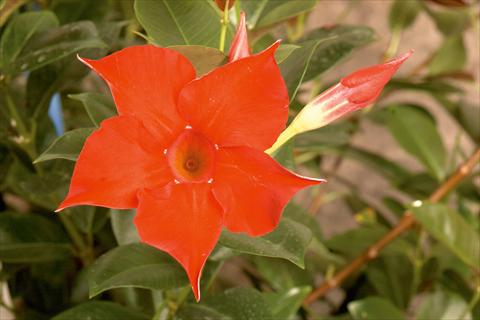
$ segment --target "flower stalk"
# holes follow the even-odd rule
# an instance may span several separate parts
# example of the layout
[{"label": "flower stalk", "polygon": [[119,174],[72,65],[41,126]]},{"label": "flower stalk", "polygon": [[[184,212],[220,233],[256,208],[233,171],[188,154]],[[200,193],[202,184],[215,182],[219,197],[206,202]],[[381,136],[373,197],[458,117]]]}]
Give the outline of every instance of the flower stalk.
[{"label": "flower stalk", "polygon": [[223,52],[225,51],[225,44],[226,34],[229,22],[229,14],[228,16],[229,10],[229,1],[231,0],[226,0],[225,6],[223,10],[223,16],[221,19],[221,28],[220,37],[219,50]]}]

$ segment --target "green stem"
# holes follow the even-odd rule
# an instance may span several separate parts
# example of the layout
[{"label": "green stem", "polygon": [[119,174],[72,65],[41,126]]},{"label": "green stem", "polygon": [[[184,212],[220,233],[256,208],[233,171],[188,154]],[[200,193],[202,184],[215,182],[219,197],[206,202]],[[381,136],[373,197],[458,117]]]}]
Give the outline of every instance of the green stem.
[{"label": "green stem", "polygon": [[395,28],[392,32],[389,45],[384,55],[383,60],[386,61],[392,58],[397,52],[400,42],[402,31],[400,28]]},{"label": "green stem", "polygon": [[79,249],[81,253],[84,253],[87,248],[82,237],[76,228],[74,224],[70,218],[67,214],[67,212],[63,212],[58,214],[59,217],[67,232],[77,248]]},{"label": "green stem", "polygon": [[220,51],[224,52],[225,48],[225,42],[226,34],[229,22],[229,14],[228,16],[229,8],[228,10],[229,4],[229,0],[227,0],[225,4],[224,10],[223,13],[223,18],[221,19],[221,23],[220,42],[219,47]]}]

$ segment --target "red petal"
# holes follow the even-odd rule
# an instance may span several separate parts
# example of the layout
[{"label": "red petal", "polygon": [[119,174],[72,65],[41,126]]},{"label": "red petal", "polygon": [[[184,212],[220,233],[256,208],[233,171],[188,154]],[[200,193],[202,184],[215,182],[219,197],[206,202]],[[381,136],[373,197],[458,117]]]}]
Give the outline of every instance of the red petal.
[{"label": "red petal", "polygon": [[141,192],[139,196],[140,202],[134,222],[142,240],[147,243],[169,253],[181,264],[186,271],[191,283],[196,300],[200,300],[200,290],[199,286],[202,270],[207,259],[217,242],[222,226],[222,210],[211,193],[211,185],[204,183],[196,183],[176,184],[172,183],[162,190],[157,192],[150,190]]},{"label": "red petal", "polygon": [[179,93],[185,84],[195,78],[195,72],[191,63],[183,56],[177,52],[166,48],[160,48],[150,45],[134,46],[123,49],[99,60],[92,60],[80,58],[80,60],[97,72],[109,85],[120,115],[129,114],[141,119],[149,130],[163,138],[172,139],[185,124],[178,115],[176,105]]},{"label": "red petal", "polygon": [[232,62],[239,59],[250,56],[251,54],[248,42],[248,38],[246,24],[246,19],[245,14],[242,10],[240,13],[240,19],[235,36],[232,43],[228,56],[229,62]]},{"label": "red petal", "polygon": [[214,70],[203,77],[191,82],[182,90],[179,100],[179,111],[187,122],[196,130],[200,131],[213,142],[221,146],[237,146],[246,145],[263,150],[271,146],[285,126],[288,116],[288,95],[286,87],[274,58],[274,53],[278,46],[278,42],[261,53],[225,65]]},{"label": "red petal", "polygon": [[94,205],[120,209],[127,208],[134,208],[138,205],[137,194],[138,189],[145,187],[163,186],[173,179],[164,154],[163,155],[164,146],[147,131],[140,121],[131,116],[118,116],[102,122],[101,127],[92,134],[86,141],[75,166],[68,195],[61,204],[57,211],[76,205]]},{"label": "red petal", "polygon": [[222,206],[225,212],[224,223],[229,230],[235,232],[245,232],[254,236],[262,235],[273,230],[278,222],[284,207],[297,191],[306,187],[318,184],[325,180],[305,178],[288,171],[263,152],[252,148],[244,147],[234,147],[232,148],[221,148],[217,154],[217,166],[213,184],[213,192],[216,198]]}]

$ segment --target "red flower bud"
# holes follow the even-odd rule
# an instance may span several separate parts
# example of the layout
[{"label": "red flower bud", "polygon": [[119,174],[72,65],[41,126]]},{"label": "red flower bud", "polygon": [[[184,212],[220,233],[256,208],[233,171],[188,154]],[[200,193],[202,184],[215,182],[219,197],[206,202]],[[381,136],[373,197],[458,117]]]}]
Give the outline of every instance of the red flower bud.
[{"label": "red flower bud", "polygon": [[240,20],[238,24],[237,30],[230,49],[228,56],[229,62],[231,62],[251,55],[251,53],[248,42],[245,13],[242,11],[240,14]]},{"label": "red flower bud", "polygon": [[289,127],[282,133],[274,145],[267,152],[272,152],[292,137],[299,133],[319,128],[351,112],[367,106],[374,102],[379,96],[384,87],[405,60],[409,58],[413,52],[413,50],[401,56],[386,63],[372,66],[357,71],[342,79],[339,83],[325,91],[306,105],[293,121]]}]

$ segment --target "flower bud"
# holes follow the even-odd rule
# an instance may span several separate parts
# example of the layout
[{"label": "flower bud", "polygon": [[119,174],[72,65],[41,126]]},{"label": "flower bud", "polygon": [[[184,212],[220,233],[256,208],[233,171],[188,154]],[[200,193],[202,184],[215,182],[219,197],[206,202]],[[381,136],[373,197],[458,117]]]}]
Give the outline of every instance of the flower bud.
[{"label": "flower bud", "polygon": [[279,137],[276,142],[266,153],[271,153],[277,149],[287,141],[294,136],[301,133],[319,128],[351,112],[367,106],[373,103],[379,96],[384,87],[405,60],[409,58],[413,52],[412,50],[407,53],[386,63],[373,66],[358,70],[344,78],[337,84],[322,93],[307,104],[296,117],[289,126]]}]

